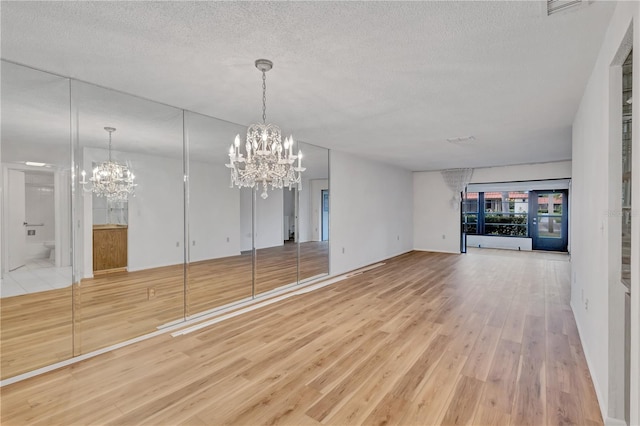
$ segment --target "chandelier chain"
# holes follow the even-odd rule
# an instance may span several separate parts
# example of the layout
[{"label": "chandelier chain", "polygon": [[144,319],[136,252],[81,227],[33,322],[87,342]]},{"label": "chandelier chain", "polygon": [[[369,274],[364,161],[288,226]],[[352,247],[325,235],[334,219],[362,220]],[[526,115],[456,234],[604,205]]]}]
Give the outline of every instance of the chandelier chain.
[{"label": "chandelier chain", "polygon": [[263,82],[262,86],[263,90],[263,100],[262,98],[263,104],[263,112],[262,116],[263,120],[263,124],[266,124],[266,73],[263,69],[262,74],[262,78]]},{"label": "chandelier chain", "polygon": [[112,131],[108,131],[109,133],[109,141],[108,158],[109,162],[113,161],[112,160]]}]

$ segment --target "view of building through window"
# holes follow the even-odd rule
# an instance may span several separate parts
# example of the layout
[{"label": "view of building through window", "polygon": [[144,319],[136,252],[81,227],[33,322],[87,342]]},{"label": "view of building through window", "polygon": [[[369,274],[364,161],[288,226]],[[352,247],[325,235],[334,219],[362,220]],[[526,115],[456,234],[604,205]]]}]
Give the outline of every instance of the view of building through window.
[{"label": "view of building through window", "polygon": [[504,192],[485,192],[467,193],[463,205],[463,229],[466,234],[520,236],[527,237],[528,231],[529,192],[506,191]]}]

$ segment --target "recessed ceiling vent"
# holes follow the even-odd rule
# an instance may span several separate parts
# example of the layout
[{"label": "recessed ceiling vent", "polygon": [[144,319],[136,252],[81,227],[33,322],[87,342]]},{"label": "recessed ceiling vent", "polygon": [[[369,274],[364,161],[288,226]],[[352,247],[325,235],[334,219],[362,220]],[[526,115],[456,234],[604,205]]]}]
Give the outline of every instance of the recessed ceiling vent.
[{"label": "recessed ceiling vent", "polygon": [[475,141],[475,136],[471,135],[469,136],[460,137],[452,138],[447,138],[446,140],[450,143],[466,143]]},{"label": "recessed ceiling vent", "polygon": [[550,15],[561,12],[580,6],[584,3],[587,3],[587,1],[579,0],[547,0],[547,15]]}]

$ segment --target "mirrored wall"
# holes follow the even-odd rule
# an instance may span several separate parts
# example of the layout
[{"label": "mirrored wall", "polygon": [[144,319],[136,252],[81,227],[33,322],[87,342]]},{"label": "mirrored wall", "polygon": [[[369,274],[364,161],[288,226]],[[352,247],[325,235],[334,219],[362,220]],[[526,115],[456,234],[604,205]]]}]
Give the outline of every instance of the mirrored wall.
[{"label": "mirrored wall", "polygon": [[2,206],[1,246],[2,280],[0,287],[1,378],[8,377],[71,357],[73,353],[73,316],[71,242],[71,209],[70,80],[19,66],[1,62],[1,122]]},{"label": "mirrored wall", "polygon": [[[227,151],[236,134],[244,135],[247,127],[2,61],[2,119],[1,150],[3,201],[2,206],[1,322],[2,379],[7,378],[156,331],[300,283],[329,274],[329,177],[328,150],[299,142],[306,168],[300,188],[270,191],[264,200],[251,189],[230,188]],[[122,165],[131,193],[114,200],[98,195],[101,167],[110,160]]]}]

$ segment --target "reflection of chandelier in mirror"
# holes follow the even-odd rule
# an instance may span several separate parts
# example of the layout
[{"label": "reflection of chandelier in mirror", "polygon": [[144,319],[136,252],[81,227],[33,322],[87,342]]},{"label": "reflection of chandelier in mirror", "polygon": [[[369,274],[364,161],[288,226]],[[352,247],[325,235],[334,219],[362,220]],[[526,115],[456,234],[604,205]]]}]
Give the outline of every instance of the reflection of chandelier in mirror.
[{"label": "reflection of chandelier in mirror", "polygon": [[[301,190],[301,172],[307,170],[301,166],[302,155],[300,149],[295,156],[293,150],[294,139],[290,136],[282,143],[280,128],[276,124],[266,124],[266,72],[272,68],[273,63],[265,59],[257,59],[255,63],[256,68],[262,72],[263,106],[262,123],[254,124],[248,127],[245,146],[246,154],[241,153],[240,142],[240,135],[237,135],[229,150],[229,164],[225,165],[231,169],[231,187],[235,185],[240,188],[245,187],[254,187],[262,182],[262,192],[261,196],[264,200],[268,197],[267,188],[269,183],[272,189],[287,187],[291,189],[296,183]],[[297,167],[293,165],[297,158]]]},{"label": "reflection of chandelier in mirror", "polygon": [[[129,196],[133,196],[136,184],[134,182],[135,176],[127,165],[112,161],[111,151],[112,139],[112,133],[117,130],[111,126],[103,128],[109,133],[109,154],[108,161],[103,162],[94,167],[92,176],[87,183],[86,178],[86,171],[81,171],[82,179],[80,182],[85,190],[90,191],[100,197],[105,197],[110,200],[121,201],[127,200]],[[91,183],[91,188],[87,190],[86,185]]]}]

